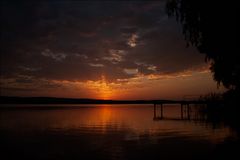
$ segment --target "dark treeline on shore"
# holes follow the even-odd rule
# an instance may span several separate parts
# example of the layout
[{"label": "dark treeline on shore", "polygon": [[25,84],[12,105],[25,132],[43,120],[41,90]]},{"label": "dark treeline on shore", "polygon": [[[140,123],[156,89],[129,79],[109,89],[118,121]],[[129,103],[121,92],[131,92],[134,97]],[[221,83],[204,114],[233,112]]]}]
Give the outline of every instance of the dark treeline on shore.
[{"label": "dark treeline on shore", "polygon": [[179,103],[179,101],[169,100],[108,100],[94,99],[80,98],[65,98],[47,97],[15,97],[5,96],[1,96],[0,99],[0,104],[145,104],[164,103]]}]

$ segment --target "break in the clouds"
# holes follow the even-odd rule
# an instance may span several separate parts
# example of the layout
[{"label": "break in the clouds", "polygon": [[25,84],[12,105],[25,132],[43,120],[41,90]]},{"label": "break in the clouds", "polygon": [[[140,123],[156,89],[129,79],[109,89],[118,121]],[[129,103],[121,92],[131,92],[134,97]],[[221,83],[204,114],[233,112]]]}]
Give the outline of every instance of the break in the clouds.
[{"label": "break in the clouds", "polygon": [[159,75],[172,75],[189,70],[196,70],[205,66],[204,57],[197,52],[195,48],[186,48],[186,44],[182,35],[180,27],[175,20],[167,17],[165,11],[165,0],[161,1],[145,2],[140,1],[130,2],[88,2],[66,1],[42,1],[20,2],[1,1],[1,79],[19,79],[19,76],[35,79],[43,79],[51,81],[99,81],[103,75],[107,81],[114,82],[125,81],[138,76]]}]

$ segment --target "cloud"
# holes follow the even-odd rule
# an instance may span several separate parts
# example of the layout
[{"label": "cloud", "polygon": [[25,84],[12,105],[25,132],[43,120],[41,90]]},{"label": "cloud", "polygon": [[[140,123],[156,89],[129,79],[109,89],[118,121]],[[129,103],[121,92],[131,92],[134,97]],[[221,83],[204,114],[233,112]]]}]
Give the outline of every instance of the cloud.
[{"label": "cloud", "polygon": [[89,63],[89,66],[96,67],[104,67],[104,65],[103,64],[95,63],[97,64],[91,63]]},{"label": "cloud", "polygon": [[132,34],[130,38],[128,39],[127,44],[131,47],[136,47],[137,43],[138,35],[136,34]]},{"label": "cloud", "polygon": [[128,26],[120,28],[121,33],[129,35],[130,34],[136,33],[138,30],[138,28],[134,26],[130,27],[132,26]]},{"label": "cloud", "polygon": [[139,66],[143,68],[148,69],[148,70],[156,72],[157,70],[157,66],[155,65],[144,63],[146,62],[135,61],[134,63]]},{"label": "cloud", "polygon": [[61,85],[56,83],[54,83],[54,81],[41,78],[41,79],[36,78],[36,77],[25,75],[17,75],[16,77],[12,78],[5,78],[0,80],[0,85],[1,89],[5,90],[20,91],[39,91],[52,89],[61,88]]},{"label": "cloud", "polygon": [[108,81],[116,82],[120,79],[130,79],[135,77],[139,74],[147,76],[152,75],[173,74],[180,73],[191,68],[200,68],[206,65],[204,61],[204,56],[198,53],[196,49],[192,48],[186,48],[184,39],[178,25],[174,19],[166,19],[163,2],[144,2],[134,3],[119,2],[113,3],[103,2],[85,3],[57,2],[51,3],[47,1],[45,2],[23,3],[23,5],[19,5],[7,2],[1,6],[2,12],[1,18],[3,27],[1,29],[1,63],[0,72],[3,77],[13,78],[20,74],[35,77],[39,79],[77,81],[98,81],[103,74]]},{"label": "cloud", "polygon": [[96,36],[96,33],[94,32],[81,32],[80,31],[79,36],[87,38],[90,38]]},{"label": "cloud", "polygon": [[73,54],[77,57],[83,58],[84,59],[88,59],[88,56],[84,54],[80,54],[77,53]]},{"label": "cloud", "polygon": [[132,75],[136,75],[138,73],[138,69],[136,68],[133,69],[125,68],[124,71],[126,74]]},{"label": "cloud", "polygon": [[157,70],[157,66],[151,65],[150,64],[147,68],[148,70],[155,71]]},{"label": "cloud", "polygon": [[31,72],[39,71],[41,68],[32,68],[23,66],[20,66],[18,67],[24,71]]},{"label": "cloud", "polygon": [[42,55],[46,57],[49,57],[57,61],[61,61],[67,57],[67,55],[63,53],[54,53],[49,49],[45,49],[45,50],[41,52],[41,56]]},{"label": "cloud", "polygon": [[114,64],[116,64],[124,60],[123,57],[126,53],[126,51],[122,50],[117,50],[111,49],[110,48],[109,53],[111,55],[103,57],[102,59],[105,60],[109,61]]}]

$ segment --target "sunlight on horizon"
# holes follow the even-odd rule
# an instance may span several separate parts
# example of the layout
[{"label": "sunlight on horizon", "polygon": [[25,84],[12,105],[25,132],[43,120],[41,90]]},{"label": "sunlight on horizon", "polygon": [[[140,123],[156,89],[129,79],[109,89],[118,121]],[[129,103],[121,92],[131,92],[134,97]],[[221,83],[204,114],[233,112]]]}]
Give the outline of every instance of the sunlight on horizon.
[{"label": "sunlight on horizon", "polygon": [[95,95],[101,99],[105,99],[104,100],[113,98],[113,89],[109,86],[107,81],[104,75],[102,75],[101,78],[101,80],[99,84],[98,85],[100,86],[97,86],[98,90],[98,92],[97,90],[98,95]]},{"label": "sunlight on horizon", "polygon": [[[181,73],[177,74],[143,75],[139,74],[132,78],[124,79],[119,79],[116,81],[112,81],[108,79],[105,75],[101,75],[98,80],[94,80],[80,81],[54,80],[38,79],[38,81],[31,82],[34,84],[20,84],[13,79],[1,80],[1,83],[10,88],[15,87],[20,89],[18,93],[24,96],[46,96],[55,97],[78,98],[105,99],[106,100],[110,99],[117,100],[128,100],[141,99],[145,100],[158,99],[181,99],[185,95],[202,95],[207,94],[211,92],[215,92],[217,93],[222,92],[225,90],[223,86],[217,87],[217,83],[212,79],[212,74],[209,70],[206,69],[202,70],[195,70],[185,71]],[[56,87],[45,88],[44,90],[30,90],[30,89],[35,88],[42,88],[41,83],[45,83]],[[16,96],[14,91],[10,90],[7,92],[9,96],[10,95]],[[29,89],[29,92],[24,92],[24,91]],[[23,92],[20,92],[21,88]]]}]

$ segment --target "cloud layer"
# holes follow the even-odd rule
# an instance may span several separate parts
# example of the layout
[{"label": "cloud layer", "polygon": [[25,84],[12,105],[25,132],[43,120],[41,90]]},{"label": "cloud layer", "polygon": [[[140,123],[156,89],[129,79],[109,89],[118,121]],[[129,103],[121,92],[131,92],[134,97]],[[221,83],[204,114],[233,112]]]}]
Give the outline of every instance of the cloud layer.
[{"label": "cloud layer", "polygon": [[103,75],[109,83],[116,83],[125,81],[142,76],[153,76],[174,75],[189,70],[197,70],[206,66],[203,55],[197,53],[196,49],[190,47],[186,49],[186,44],[181,33],[180,27],[174,19],[170,19],[166,16],[165,9],[165,1],[143,2],[87,2],[65,1],[52,1],[24,2],[13,3],[8,1],[2,1],[1,8],[1,73],[2,87],[6,87],[5,82],[10,79],[18,80],[21,76],[21,83],[31,83],[30,79],[43,79],[47,81],[70,81],[75,82],[100,81]]}]

